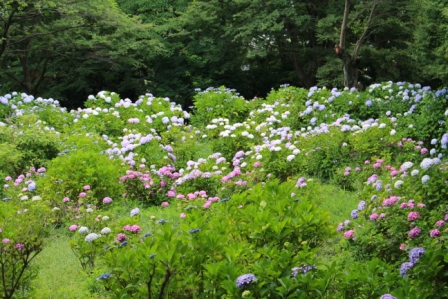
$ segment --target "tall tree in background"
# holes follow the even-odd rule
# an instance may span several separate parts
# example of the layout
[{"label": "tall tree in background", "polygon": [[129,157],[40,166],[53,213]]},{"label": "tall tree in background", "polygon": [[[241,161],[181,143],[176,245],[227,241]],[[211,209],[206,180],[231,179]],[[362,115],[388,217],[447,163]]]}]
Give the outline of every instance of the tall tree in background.
[{"label": "tall tree in background", "polygon": [[[140,85],[140,92],[144,91],[144,80],[139,70],[145,68],[140,57],[150,55],[159,50],[159,44],[151,38],[149,26],[140,24],[120,11],[113,0],[60,0],[56,1],[44,0],[22,1],[8,1],[1,6],[1,16],[0,20],[2,40],[0,54],[0,65],[4,70],[0,75],[1,89],[22,90],[34,95],[47,95],[53,97],[70,97],[74,92],[82,96],[75,105],[81,104],[90,92],[95,93],[107,86],[119,92],[124,91],[131,85],[136,88]],[[45,90],[38,92],[43,85]],[[141,84],[135,84],[136,79]]]},{"label": "tall tree in background", "polygon": [[318,21],[317,38],[320,43],[333,43],[332,55],[326,53],[323,59],[325,63],[318,69],[317,76],[320,85],[333,86],[348,86],[352,87],[358,82],[366,85],[377,82],[386,81],[397,81],[402,80],[415,82],[421,80],[419,63],[412,56],[412,41],[416,24],[414,17],[409,8],[413,1],[394,0],[390,1],[381,0],[361,1],[357,0],[345,1],[332,1],[326,11],[326,15]]},{"label": "tall tree in background", "polygon": [[422,0],[415,1],[412,7],[415,22],[419,24],[414,32],[414,41],[412,45],[412,55],[414,59],[422,64],[422,71],[424,78],[426,78],[429,84],[433,86],[448,86],[448,0]]}]

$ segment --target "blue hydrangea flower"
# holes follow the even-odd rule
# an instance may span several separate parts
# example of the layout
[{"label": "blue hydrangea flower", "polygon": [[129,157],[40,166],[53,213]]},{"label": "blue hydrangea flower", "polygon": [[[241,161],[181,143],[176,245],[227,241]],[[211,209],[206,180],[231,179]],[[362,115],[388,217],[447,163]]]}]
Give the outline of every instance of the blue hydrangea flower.
[{"label": "blue hydrangea flower", "polygon": [[405,276],[407,274],[408,270],[412,268],[415,265],[411,262],[405,262],[401,265],[400,270],[400,274],[401,276]]},{"label": "blue hydrangea flower", "polygon": [[130,215],[131,217],[139,214],[140,212],[139,208],[135,208],[131,210]]},{"label": "blue hydrangea flower", "polygon": [[104,280],[109,278],[113,275],[112,274],[104,273],[106,274],[103,274],[99,277],[95,279],[97,280]]},{"label": "blue hydrangea flower", "polygon": [[297,267],[293,268],[292,271],[292,276],[295,278],[299,272],[303,272],[301,273],[305,274],[309,271],[315,269],[317,269],[317,266],[315,265],[304,265],[306,266]]},{"label": "blue hydrangea flower", "polygon": [[358,209],[360,210],[364,210],[366,206],[366,202],[365,201],[361,201],[358,205]]},{"label": "blue hydrangea flower", "polygon": [[253,282],[256,282],[257,280],[256,276],[253,274],[245,274],[243,275],[238,277],[236,281],[236,287],[241,289],[247,286]]},{"label": "blue hydrangea flower", "polygon": [[417,248],[413,248],[409,253],[410,262],[414,264],[417,263],[417,262],[420,258],[425,252],[424,248],[418,247]]},{"label": "blue hydrangea flower", "polygon": [[31,182],[28,186],[28,190],[29,192],[33,192],[36,188],[36,184],[35,182]]}]

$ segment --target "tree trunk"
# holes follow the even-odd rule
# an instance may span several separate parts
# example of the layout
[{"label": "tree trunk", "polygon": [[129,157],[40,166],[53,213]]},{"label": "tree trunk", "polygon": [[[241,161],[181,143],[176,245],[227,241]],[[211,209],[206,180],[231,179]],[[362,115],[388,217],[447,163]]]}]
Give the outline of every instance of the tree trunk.
[{"label": "tree trunk", "polygon": [[344,87],[350,87],[348,88],[356,87],[357,81],[357,71],[356,62],[352,60],[352,59],[351,55],[346,54],[341,58],[343,62],[343,67],[344,83]]}]

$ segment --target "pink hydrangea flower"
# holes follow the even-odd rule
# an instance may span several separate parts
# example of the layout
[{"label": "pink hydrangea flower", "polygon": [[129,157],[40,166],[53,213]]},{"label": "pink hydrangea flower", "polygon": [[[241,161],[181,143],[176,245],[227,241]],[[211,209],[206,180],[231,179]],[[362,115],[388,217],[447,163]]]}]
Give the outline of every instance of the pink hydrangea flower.
[{"label": "pink hydrangea flower", "polygon": [[367,160],[363,163],[366,165],[370,164],[370,162],[371,161]]},{"label": "pink hydrangea flower", "polygon": [[205,202],[206,203],[202,206],[205,208],[210,208],[211,204],[211,203],[212,202],[209,201]]},{"label": "pink hydrangea flower", "polygon": [[421,233],[421,229],[420,229],[416,227],[416,228],[411,229],[409,233],[409,235],[411,238],[415,238],[419,236]]},{"label": "pink hydrangea flower", "polygon": [[161,206],[164,207],[168,207],[169,205],[169,203],[165,201],[166,202],[162,202]]},{"label": "pink hydrangea flower", "polygon": [[129,225],[125,225],[123,228],[124,231],[130,231],[131,230],[131,226]]},{"label": "pink hydrangea flower", "polygon": [[189,200],[192,200],[196,198],[198,196],[193,193],[189,193],[187,196]]},{"label": "pink hydrangea flower", "polygon": [[11,243],[10,242],[10,239],[6,238],[5,237],[2,241],[2,243],[7,244]]},{"label": "pink hydrangea flower", "polygon": [[354,234],[354,231],[353,230],[349,230],[344,233],[344,237],[347,239],[351,238]]},{"label": "pink hydrangea flower", "polygon": [[403,243],[403,244],[400,245],[400,250],[404,251],[407,245]]},{"label": "pink hydrangea flower", "polygon": [[426,205],[422,203],[420,203],[416,205],[418,206],[416,207],[422,208],[426,207]]},{"label": "pink hydrangea flower", "polygon": [[180,216],[180,218],[186,218],[186,214],[185,213],[181,213]]},{"label": "pink hydrangea flower", "polygon": [[89,185],[87,185],[82,188],[87,191],[91,189]]},{"label": "pink hydrangea flower", "polygon": [[445,221],[441,220],[440,220],[436,222],[436,226],[439,226],[440,227],[444,225],[445,223]]},{"label": "pink hydrangea flower", "polygon": [[168,190],[167,196],[171,198],[175,197],[176,196],[176,192],[174,190],[170,190],[169,192]]},{"label": "pink hydrangea flower", "polygon": [[424,148],[423,147],[420,151],[420,152],[422,155],[427,153],[428,151],[428,149]]},{"label": "pink hydrangea flower", "polygon": [[379,218],[379,215],[376,213],[374,213],[370,215],[370,220],[375,220]]},{"label": "pink hydrangea flower", "polygon": [[103,204],[108,204],[112,202],[112,198],[109,197],[105,197],[103,200]]},{"label": "pink hydrangea flower", "polygon": [[125,234],[119,233],[115,239],[115,241],[120,242],[120,243],[126,240],[127,238],[127,236]]},{"label": "pink hydrangea flower", "polygon": [[68,197],[64,197],[63,200],[63,202],[67,202],[71,200],[68,198]]},{"label": "pink hydrangea flower", "polygon": [[25,245],[20,243],[16,243],[14,247],[18,250],[20,251],[21,250],[25,247]]},{"label": "pink hydrangea flower", "polygon": [[407,208],[408,204],[407,206],[407,203],[404,202],[400,204],[400,208],[402,209]]},{"label": "pink hydrangea flower", "polygon": [[379,218],[385,218],[386,216],[386,214],[385,213],[381,213],[379,216]]},{"label": "pink hydrangea flower", "polygon": [[132,225],[130,229],[133,233],[137,233],[141,231],[141,230],[140,226],[136,225]]},{"label": "pink hydrangea flower", "polygon": [[6,177],[5,178],[6,181],[11,181],[12,179],[12,177],[10,176],[8,176]]},{"label": "pink hydrangea flower", "polygon": [[82,192],[79,194],[79,198],[80,196],[82,198],[87,196],[88,195],[84,192]]},{"label": "pink hydrangea flower", "polygon": [[417,212],[410,212],[408,215],[408,221],[415,221],[416,219],[420,218],[420,214]]},{"label": "pink hydrangea flower", "polygon": [[69,229],[71,231],[76,231],[78,227],[78,225],[74,224],[70,226]]},{"label": "pink hydrangea flower", "polygon": [[257,161],[258,162],[256,162],[252,165],[255,167],[260,167],[261,165],[261,163]]},{"label": "pink hydrangea flower", "polygon": [[435,230],[431,230],[430,235],[430,236],[434,238],[434,237],[438,237],[442,234],[441,233],[438,229],[433,229]]}]

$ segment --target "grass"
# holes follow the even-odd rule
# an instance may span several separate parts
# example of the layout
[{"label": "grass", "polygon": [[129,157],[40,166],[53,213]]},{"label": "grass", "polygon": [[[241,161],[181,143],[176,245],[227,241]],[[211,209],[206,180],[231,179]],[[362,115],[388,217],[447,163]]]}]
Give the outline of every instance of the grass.
[{"label": "grass", "polygon": [[37,277],[33,282],[33,290],[29,298],[66,299],[72,299],[101,298],[92,296],[89,291],[89,286],[93,283],[93,279],[88,276],[82,269],[80,264],[68,245],[69,236],[58,230],[55,230],[47,241],[43,251],[36,257],[35,262],[39,268],[39,273]]}]

